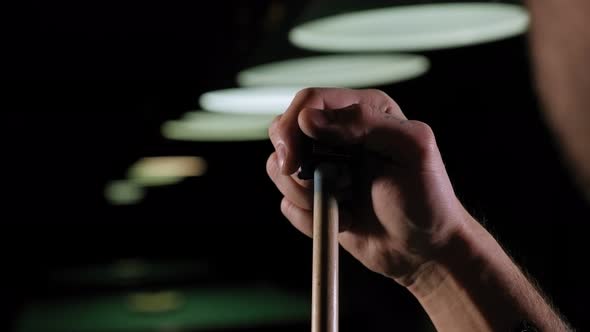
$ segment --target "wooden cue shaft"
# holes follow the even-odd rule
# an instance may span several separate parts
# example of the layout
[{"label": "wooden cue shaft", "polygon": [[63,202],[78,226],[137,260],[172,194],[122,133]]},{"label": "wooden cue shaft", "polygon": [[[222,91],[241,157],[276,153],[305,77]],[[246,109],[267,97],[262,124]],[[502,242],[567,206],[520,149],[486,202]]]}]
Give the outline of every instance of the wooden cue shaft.
[{"label": "wooden cue shaft", "polygon": [[336,167],[328,165],[320,165],[314,172],[314,200],[313,223],[312,307],[312,332],[338,332],[338,209],[337,202],[333,195],[330,182],[334,177]]}]

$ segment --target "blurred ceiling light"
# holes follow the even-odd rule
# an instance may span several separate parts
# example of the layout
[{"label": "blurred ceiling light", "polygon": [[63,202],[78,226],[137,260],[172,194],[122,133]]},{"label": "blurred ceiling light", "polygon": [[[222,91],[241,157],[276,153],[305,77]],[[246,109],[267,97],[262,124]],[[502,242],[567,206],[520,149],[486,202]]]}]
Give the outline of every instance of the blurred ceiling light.
[{"label": "blurred ceiling light", "polygon": [[231,113],[260,114],[272,114],[277,115],[283,113],[290,103],[297,92],[306,86],[292,87],[259,87],[237,88],[213,91],[205,93],[200,97],[199,102],[201,106],[204,110],[212,112]]},{"label": "blurred ceiling light", "polygon": [[123,259],[112,263],[92,264],[57,269],[49,272],[48,277],[48,281],[54,285],[72,285],[88,287],[133,286],[166,282],[180,282],[184,280],[199,280],[208,276],[212,270],[207,262],[192,259],[182,260],[153,260],[131,259]]},{"label": "blurred ceiling light", "polygon": [[295,59],[266,64],[247,69],[238,73],[237,81],[240,86],[333,86],[353,88],[361,88],[389,84],[414,78],[426,72],[429,67],[429,60],[423,56],[411,55],[400,55],[329,55]]},{"label": "blurred ceiling light", "polygon": [[116,275],[122,279],[138,279],[145,275],[148,268],[147,264],[141,260],[135,260],[130,259],[126,260],[121,260],[115,263],[109,272],[113,272],[114,275]]},{"label": "blurred ceiling light", "polygon": [[127,205],[136,204],[144,198],[145,194],[145,190],[139,185],[129,181],[125,180],[115,180],[117,181],[112,181],[107,184],[104,191],[104,194],[107,201],[114,205]]},{"label": "blurred ceiling light", "polygon": [[162,157],[150,157],[142,158],[130,167],[128,171],[128,178],[132,181],[143,186],[154,186],[169,185],[177,183],[187,177],[201,176],[206,172],[207,164],[203,158],[191,156],[164,156]]},{"label": "blurred ceiling light", "polygon": [[186,114],[182,120],[173,120],[165,122],[161,128],[163,136],[169,139],[175,140],[194,141],[241,141],[264,140],[268,138],[268,128],[275,116],[274,114],[239,114],[217,113],[199,111]]},{"label": "blurred ceiling light", "polygon": [[423,51],[465,46],[494,41],[521,34],[527,30],[529,21],[528,13],[522,6],[502,3],[475,3],[441,3],[409,5],[367,10],[330,16],[307,22],[293,28],[289,34],[289,40],[298,47],[318,51],[356,52],[361,51]]}]

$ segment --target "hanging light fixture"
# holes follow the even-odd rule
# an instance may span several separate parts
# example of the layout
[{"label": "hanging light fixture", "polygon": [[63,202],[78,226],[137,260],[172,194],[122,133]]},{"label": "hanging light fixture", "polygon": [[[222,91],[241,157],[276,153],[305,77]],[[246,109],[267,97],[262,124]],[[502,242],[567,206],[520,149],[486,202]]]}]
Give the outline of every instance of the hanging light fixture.
[{"label": "hanging light fixture", "polygon": [[213,91],[205,93],[199,98],[199,103],[203,109],[210,112],[229,113],[256,114],[281,114],[289,105],[295,94],[306,86],[292,86],[290,87],[263,87],[237,88]]},{"label": "hanging light fixture", "polygon": [[164,123],[161,129],[163,136],[171,140],[194,141],[217,141],[221,142],[240,141],[247,141],[264,140],[268,138],[268,127],[275,117],[275,113],[254,115],[250,114],[232,114],[197,111],[195,112],[190,112],[181,119],[168,121]]},{"label": "hanging light fixture", "polygon": [[192,156],[161,156],[157,157],[146,157],[139,160],[130,167],[127,174],[129,179],[133,182],[143,186],[159,186],[175,184],[188,177],[194,177],[203,175],[206,171],[207,167],[207,163],[203,158]]},{"label": "hanging light fixture", "polygon": [[299,58],[275,62],[261,65],[246,69],[237,74],[237,83],[242,87],[265,86],[293,86],[308,87],[313,86],[359,88],[363,88],[394,83],[414,78],[421,75],[429,69],[429,60],[423,56],[395,54],[387,55],[327,55]]},{"label": "hanging light fixture", "polygon": [[311,20],[296,26],[289,32],[289,39],[294,45],[309,50],[327,52],[363,52],[386,51],[426,51],[474,45],[498,40],[522,34],[528,29],[529,17],[527,11],[521,6],[513,4],[497,2],[438,2],[432,3],[408,4],[372,9],[339,13]]},{"label": "hanging light fixture", "polygon": [[104,190],[104,194],[105,198],[110,204],[115,205],[130,205],[139,203],[145,196],[145,191],[143,187],[139,185],[128,180],[115,180],[107,183]]}]

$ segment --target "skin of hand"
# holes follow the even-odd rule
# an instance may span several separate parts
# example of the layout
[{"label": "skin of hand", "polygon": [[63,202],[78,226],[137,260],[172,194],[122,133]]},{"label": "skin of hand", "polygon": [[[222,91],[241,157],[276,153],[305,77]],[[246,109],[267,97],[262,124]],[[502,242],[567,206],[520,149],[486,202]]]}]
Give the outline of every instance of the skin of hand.
[{"label": "skin of hand", "polygon": [[[371,270],[391,278],[407,288],[419,277],[451,241],[463,229],[467,213],[455,195],[448,177],[431,128],[426,123],[406,119],[399,106],[387,95],[380,90],[357,90],[330,88],[307,88],[298,93],[284,114],[278,116],[269,128],[269,135],[276,151],[267,160],[267,173],[284,196],[281,206],[282,212],[295,227],[308,236],[312,233],[313,188],[311,183],[298,179],[296,174],[300,164],[301,153],[298,149],[304,135],[333,146],[355,144],[362,146],[363,154],[360,184],[350,200],[339,207],[340,218],[347,226],[339,232],[339,241],[342,247]],[[342,196],[351,188],[344,185]]]}]

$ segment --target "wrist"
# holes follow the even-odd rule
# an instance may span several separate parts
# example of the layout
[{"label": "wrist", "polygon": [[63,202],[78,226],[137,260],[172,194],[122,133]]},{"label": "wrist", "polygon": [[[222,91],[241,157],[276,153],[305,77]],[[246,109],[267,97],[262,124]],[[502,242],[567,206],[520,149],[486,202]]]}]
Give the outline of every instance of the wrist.
[{"label": "wrist", "polygon": [[489,248],[496,243],[491,236],[475,219],[465,212],[464,220],[462,224],[448,239],[444,244],[438,248],[432,258],[421,266],[412,277],[410,282],[408,282],[406,287],[420,302],[432,299],[438,296],[444,296],[443,289],[447,289],[448,284],[453,282],[453,281],[461,271],[469,270],[473,272],[483,274],[486,268],[487,261],[485,256],[496,248]]},{"label": "wrist", "polygon": [[[506,276],[511,274],[500,270],[509,266],[506,261],[498,262],[495,258],[501,258],[503,252],[498,244],[484,228],[466,212],[463,224],[436,253],[432,260],[421,268],[414,280],[407,288],[419,302],[439,331],[452,330],[459,326],[464,330],[477,331],[486,331],[507,330],[514,318],[515,311],[510,308],[510,302],[506,302],[504,285],[510,284],[507,280],[499,281]],[[497,308],[502,306],[507,307],[498,312]],[[503,310],[509,310],[508,314]]]},{"label": "wrist", "polygon": [[468,216],[461,230],[455,233],[441,249],[433,260],[421,267],[412,282],[406,287],[420,303],[438,330],[455,330],[461,326],[461,330],[478,331],[508,331],[515,328],[519,322],[526,321],[531,322],[543,331],[568,331],[567,327],[545,301],[542,296],[531,284],[491,235],[476,221]]}]

